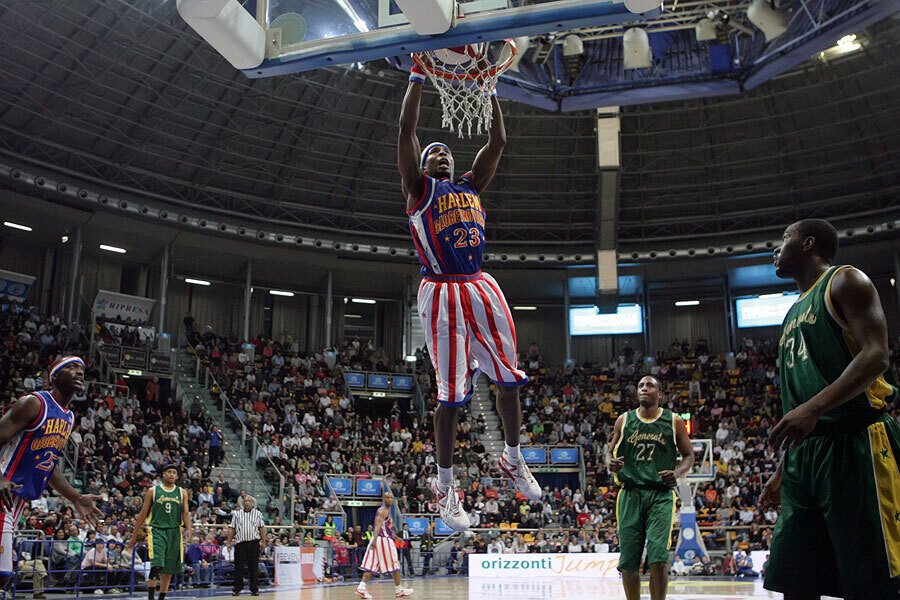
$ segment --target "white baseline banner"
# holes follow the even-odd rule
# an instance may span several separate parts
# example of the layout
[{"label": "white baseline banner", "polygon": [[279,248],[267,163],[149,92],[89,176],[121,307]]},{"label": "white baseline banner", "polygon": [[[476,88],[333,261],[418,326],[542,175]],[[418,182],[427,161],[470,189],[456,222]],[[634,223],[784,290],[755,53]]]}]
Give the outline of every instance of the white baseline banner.
[{"label": "white baseline banner", "polygon": [[619,578],[618,566],[619,553],[539,554],[472,554],[468,556],[470,577],[533,577],[562,576],[586,578]]}]

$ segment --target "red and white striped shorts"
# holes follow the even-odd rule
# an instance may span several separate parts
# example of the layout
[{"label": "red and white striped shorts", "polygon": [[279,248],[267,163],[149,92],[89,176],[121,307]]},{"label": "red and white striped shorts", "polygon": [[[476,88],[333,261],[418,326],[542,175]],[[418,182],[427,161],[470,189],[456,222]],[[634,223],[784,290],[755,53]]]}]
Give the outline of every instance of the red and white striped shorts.
[{"label": "red and white striped shorts", "polygon": [[400,566],[397,549],[394,540],[386,536],[379,535],[368,548],[360,567],[363,570],[375,573],[392,573],[400,570]]},{"label": "red and white striped shorts", "polygon": [[479,273],[469,276],[425,276],[420,285],[418,295],[418,307],[428,349],[435,366],[439,402],[448,405],[464,405],[470,398],[479,372],[484,372],[495,384],[517,386],[527,383],[528,377],[517,365],[515,328],[507,302],[497,282],[488,273]]},{"label": "red and white striped shorts", "polygon": [[13,494],[14,503],[10,511],[0,508],[0,576],[10,576],[14,573],[13,562],[15,555],[14,539],[16,526],[26,507],[31,502]]}]

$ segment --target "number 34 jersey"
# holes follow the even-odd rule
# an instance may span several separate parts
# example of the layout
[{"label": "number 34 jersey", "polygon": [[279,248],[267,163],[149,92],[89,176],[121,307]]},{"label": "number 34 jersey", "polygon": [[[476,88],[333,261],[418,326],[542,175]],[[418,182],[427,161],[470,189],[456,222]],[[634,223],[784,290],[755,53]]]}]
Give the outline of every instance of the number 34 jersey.
[{"label": "number 34 jersey", "polygon": [[[848,324],[837,311],[831,293],[833,280],[839,271],[853,267],[843,265],[831,267],[822,274],[812,287],[800,296],[788,311],[782,325],[779,343],[779,362],[781,394],[784,414],[812,398],[840,376],[859,351],[858,341],[854,339]],[[848,430],[869,425],[878,419],[886,410],[898,390],[881,375],[862,393],[822,415],[812,433],[821,434],[836,430]]]},{"label": "number 34 jersey", "polygon": [[673,470],[677,464],[678,454],[675,438],[675,414],[667,409],[660,408],[654,419],[645,419],[640,416],[639,409],[629,411],[625,414],[621,437],[614,450],[614,456],[624,458],[624,466],[615,476],[616,483],[620,485],[648,488],[668,489],[659,476],[660,471]]},{"label": "number 34 jersey", "polygon": [[471,275],[481,271],[485,239],[485,213],[478,193],[471,179],[471,173],[467,173],[453,182],[446,178],[436,179],[425,174],[424,193],[412,211],[408,211],[410,230],[421,262],[423,275]]}]

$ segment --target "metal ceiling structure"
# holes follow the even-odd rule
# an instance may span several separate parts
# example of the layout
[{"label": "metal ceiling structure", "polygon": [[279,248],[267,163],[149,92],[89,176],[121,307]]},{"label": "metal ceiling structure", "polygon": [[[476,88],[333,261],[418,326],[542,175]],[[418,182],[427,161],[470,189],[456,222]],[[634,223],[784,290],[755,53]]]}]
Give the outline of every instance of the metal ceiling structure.
[{"label": "metal ceiling structure", "polygon": [[[397,121],[406,78],[383,61],[252,81],[233,68],[179,19],[174,0],[106,0],[71,2],[53,1],[0,4],[0,140],[1,186],[91,210],[128,210],[131,217],[160,219],[163,212],[181,215],[171,226],[201,228],[208,220],[222,234],[263,233],[259,240],[308,244],[318,238],[397,249],[403,258],[410,245],[395,164]],[[740,96],[622,107],[622,160],[619,249],[643,260],[646,252],[778,238],[784,225],[805,215],[833,218],[842,226],[878,225],[900,219],[900,23],[895,17],[859,32],[862,50],[830,61],[817,58]],[[485,194],[492,253],[592,254],[597,194],[595,115],[591,112],[556,113],[503,101],[509,140],[496,180]],[[445,139],[437,95],[429,89],[424,96],[419,133],[422,140]],[[471,162],[479,142],[450,140],[460,165]]]}]

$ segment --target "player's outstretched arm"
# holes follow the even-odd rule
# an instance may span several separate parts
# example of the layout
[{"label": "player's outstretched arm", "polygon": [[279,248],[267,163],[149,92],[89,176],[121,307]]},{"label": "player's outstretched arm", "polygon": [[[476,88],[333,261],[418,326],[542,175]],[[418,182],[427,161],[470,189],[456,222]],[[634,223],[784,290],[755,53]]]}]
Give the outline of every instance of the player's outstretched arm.
[{"label": "player's outstretched arm", "polygon": [[419,162],[420,145],[416,132],[419,116],[421,96],[424,80],[424,73],[415,65],[411,72],[410,81],[402,104],[400,118],[397,151],[397,163],[401,178],[403,191],[406,202],[406,211],[412,210],[418,202],[423,191],[424,181]]},{"label": "player's outstretched arm", "polygon": [[76,512],[90,524],[95,527],[99,524],[99,520],[105,516],[95,503],[103,498],[99,495],[82,494],[77,491],[68,481],[63,473],[61,465],[58,463],[48,483],[51,487],[74,505]]},{"label": "player's outstretched arm", "polygon": [[479,194],[483,193],[494,177],[506,143],[506,134],[501,109],[497,97],[493,96],[491,100],[492,108],[492,117],[488,135],[488,140],[478,153],[471,169],[473,183]]}]

